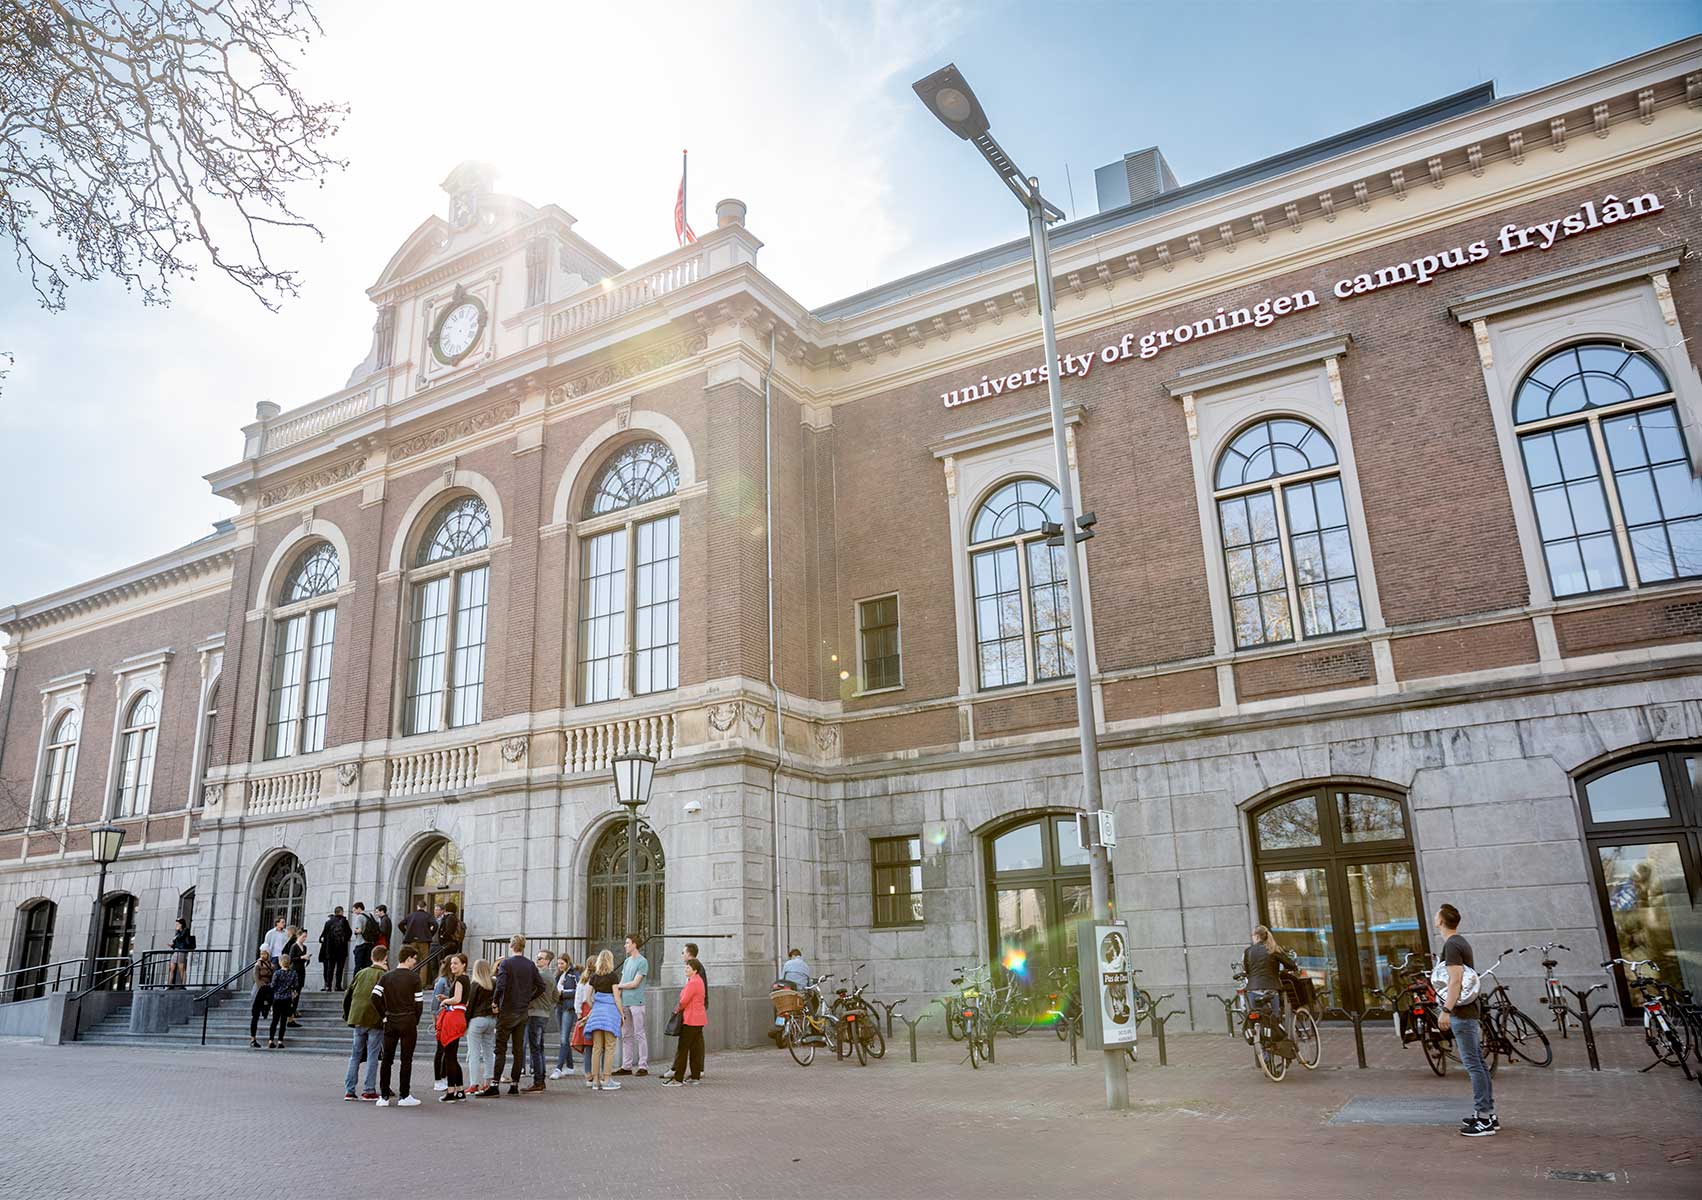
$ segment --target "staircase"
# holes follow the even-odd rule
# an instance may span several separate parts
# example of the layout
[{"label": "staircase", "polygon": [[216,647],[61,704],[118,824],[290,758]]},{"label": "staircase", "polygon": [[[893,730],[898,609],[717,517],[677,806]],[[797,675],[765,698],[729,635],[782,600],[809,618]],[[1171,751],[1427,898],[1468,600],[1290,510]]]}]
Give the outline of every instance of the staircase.
[{"label": "staircase", "polygon": [[[313,990],[302,994],[296,1016],[301,1027],[289,1029],[285,1044],[290,1052],[347,1057],[353,1036],[343,1019],[342,993]],[[201,1017],[198,1009],[191,1021],[157,1034],[131,1033],[129,1005],[125,1005],[83,1032],[79,1040],[86,1044],[199,1048],[201,1044]],[[206,1047],[224,1049],[248,1047],[251,993],[227,993],[223,1002],[213,1007],[208,1017]],[[422,1014],[419,1044],[428,1058],[433,1035],[431,1018]],[[267,1038],[268,1019],[262,1018],[256,1034],[263,1048]],[[416,1048],[416,1061],[423,1051]]]}]

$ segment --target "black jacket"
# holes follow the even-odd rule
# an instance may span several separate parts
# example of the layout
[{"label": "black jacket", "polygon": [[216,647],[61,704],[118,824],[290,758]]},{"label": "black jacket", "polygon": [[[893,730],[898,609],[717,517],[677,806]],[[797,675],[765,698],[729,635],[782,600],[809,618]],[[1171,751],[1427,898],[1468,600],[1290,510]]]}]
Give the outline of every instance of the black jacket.
[{"label": "black jacket", "polygon": [[1296,962],[1288,952],[1274,953],[1263,944],[1255,943],[1244,950],[1243,961],[1248,991],[1280,991],[1282,987],[1280,974],[1282,969],[1293,970],[1298,969]]},{"label": "black jacket", "polygon": [[179,930],[174,933],[170,948],[175,951],[192,950],[196,949],[196,938],[186,930]]},{"label": "black jacket", "polygon": [[329,949],[335,954],[340,954],[347,949],[351,936],[351,928],[346,918],[334,914],[327,918],[319,939],[320,945]]},{"label": "black jacket", "polygon": [[509,1016],[525,1013],[532,1000],[546,986],[534,962],[523,954],[509,956],[499,965],[495,982],[496,1006],[501,1013]]},{"label": "black jacket", "polygon": [[426,912],[416,909],[401,920],[400,931],[404,942],[415,943],[429,943],[433,934],[432,918]]},{"label": "black jacket", "polygon": [[418,1023],[423,1011],[425,993],[421,988],[419,970],[400,967],[381,975],[371,992],[374,1004],[381,1014],[387,1027],[398,1028]]},{"label": "black jacket", "polygon": [[375,917],[377,922],[379,939],[388,945],[391,939],[393,924],[388,914],[380,914]]},{"label": "black jacket", "polygon": [[462,940],[462,930],[456,913],[446,912],[434,924],[432,939],[432,944],[454,947],[458,947]]}]

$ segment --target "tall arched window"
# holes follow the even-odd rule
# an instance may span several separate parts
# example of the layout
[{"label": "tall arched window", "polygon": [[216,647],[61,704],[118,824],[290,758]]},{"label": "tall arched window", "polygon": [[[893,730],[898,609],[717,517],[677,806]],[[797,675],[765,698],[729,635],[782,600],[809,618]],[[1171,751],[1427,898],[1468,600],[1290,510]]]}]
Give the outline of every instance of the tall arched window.
[{"label": "tall arched window", "polygon": [[447,503],[424,529],[410,576],[411,598],[410,654],[404,709],[404,733],[412,734],[466,726],[481,721],[484,679],[491,517],[483,499],[467,494]]},{"label": "tall arched window", "polygon": [[619,958],[622,937],[630,932],[641,939],[664,930],[665,865],[660,842],[648,825],[640,824],[637,841],[636,886],[637,929],[626,929],[628,824],[622,821],[611,824],[597,840],[590,857],[588,876],[588,953],[610,948]]},{"label": "tall arched window", "polygon": [[68,818],[74,779],[81,718],[75,709],[64,711],[57,719],[50,735],[46,754],[40,799],[37,808],[36,824],[47,827],[64,823]]},{"label": "tall arched window", "polygon": [[5,999],[16,1001],[37,998],[46,992],[46,972],[29,968],[39,968],[52,961],[52,950],[57,907],[52,900],[38,899],[21,908],[17,917],[17,939],[13,960],[13,969],[20,972],[12,977],[12,991]]},{"label": "tall arched window", "polygon": [[1297,637],[1310,638],[1365,628],[1337,453],[1328,436],[1309,423],[1290,417],[1267,419],[1246,428],[1232,440],[1217,462],[1214,484],[1236,646],[1242,648],[1292,641]]},{"label": "tall arched window", "polygon": [[191,782],[191,807],[199,807],[203,804],[205,791],[203,780],[210,766],[214,731],[216,727],[221,679],[216,676],[206,693],[200,732],[200,745],[196,760],[197,765],[195,775]]},{"label": "tall arched window", "polygon": [[674,455],[661,441],[649,440],[623,447],[603,466],[589,492],[583,521],[578,649],[580,703],[588,703],[670,690],[679,683],[679,512],[676,498],[680,478]]},{"label": "tall arched window", "polygon": [[287,926],[303,927],[305,919],[306,878],[303,866],[295,855],[286,853],[278,858],[268,871],[261,890],[259,931],[255,939],[257,945],[261,936],[273,927],[277,918],[283,917]]},{"label": "tall arched window", "polygon": [[1304,972],[1329,993],[1329,1009],[1352,1012],[1381,1003],[1377,992],[1392,981],[1394,967],[1408,951],[1424,951],[1427,941],[1406,807],[1398,794],[1355,785],[1325,785],[1268,803],[1250,814],[1260,915],[1282,946],[1296,954]]},{"label": "tall arched window", "polygon": [[158,725],[158,702],[154,692],[146,691],[136,696],[127,709],[121,733],[118,786],[116,796],[116,815],[120,817],[136,816],[147,812],[150,796]]},{"label": "tall arched window", "polygon": [[1042,525],[1062,521],[1058,489],[1039,479],[1021,479],[1004,484],[981,503],[971,523],[971,575],[975,608],[977,667],[980,688],[991,689],[1073,676],[1075,663],[1070,601],[1063,549],[1046,545]]},{"label": "tall arched window", "polygon": [[[1623,345],[1594,342],[1567,347],[1547,357],[1526,375],[1514,396],[1514,420],[1551,586],[1555,597],[1619,589],[1627,584],[1625,562],[1634,565],[1632,586],[1702,576],[1702,485],[1692,476],[1673,388],[1651,356]],[[1615,486],[1604,489],[1601,462],[1609,463]]]},{"label": "tall arched window", "polygon": [[341,582],[337,551],[327,542],[319,542],[301,551],[285,578],[273,616],[273,657],[266,737],[266,757],[271,759],[316,752],[325,748],[332,658],[336,619],[335,594]]},{"label": "tall arched window", "polygon": [[1076,920],[1093,914],[1089,854],[1079,844],[1075,818],[1069,814],[1048,814],[1003,828],[985,839],[988,889],[988,925],[995,962],[1020,983],[1044,984],[1052,967],[1072,967],[1076,961]]}]

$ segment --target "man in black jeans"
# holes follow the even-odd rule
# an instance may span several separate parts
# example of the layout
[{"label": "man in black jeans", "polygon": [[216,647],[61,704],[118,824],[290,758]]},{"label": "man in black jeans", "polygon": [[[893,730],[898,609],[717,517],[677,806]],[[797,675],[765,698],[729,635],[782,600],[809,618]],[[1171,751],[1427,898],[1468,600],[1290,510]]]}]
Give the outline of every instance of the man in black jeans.
[{"label": "man in black jeans", "polygon": [[[535,965],[524,953],[526,944],[525,935],[515,934],[510,941],[511,955],[499,964],[495,980],[494,997],[497,1010],[497,1028],[494,1082],[500,1082],[507,1053],[512,1051],[513,1067],[508,1095],[520,1094],[519,1081],[525,1060],[525,1041],[529,1006],[534,997],[546,986]],[[544,1091],[541,1075],[528,1090]]]},{"label": "man in black jeans", "polygon": [[396,967],[382,975],[372,989],[372,998],[383,1019],[383,1028],[379,1107],[388,1106],[392,1101],[391,1083],[394,1060],[399,1046],[401,1052],[400,1095],[394,1102],[397,1106],[417,1106],[421,1101],[411,1095],[411,1070],[424,998],[419,982],[417,953],[410,947],[404,946],[399,953]]}]

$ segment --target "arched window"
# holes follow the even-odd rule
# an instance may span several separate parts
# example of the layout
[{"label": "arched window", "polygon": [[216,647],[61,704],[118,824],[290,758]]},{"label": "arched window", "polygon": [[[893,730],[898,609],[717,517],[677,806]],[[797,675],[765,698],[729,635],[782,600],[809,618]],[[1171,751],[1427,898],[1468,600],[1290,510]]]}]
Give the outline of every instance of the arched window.
[{"label": "arched window", "polygon": [[974,594],[978,680],[981,688],[990,689],[1073,676],[1075,661],[1069,594],[1063,548],[1046,546],[1042,525],[1061,522],[1059,495],[1055,486],[1037,479],[1019,479],[1002,485],[980,504],[971,523],[971,576]]},{"label": "arched window", "polygon": [[200,744],[197,760],[197,769],[191,785],[191,807],[199,807],[203,802],[205,791],[203,781],[210,766],[214,731],[216,727],[221,679],[217,677],[207,690],[200,733]]},{"label": "arched window", "polygon": [[1427,944],[1406,806],[1398,794],[1355,785],[1326,785],[1265,804],[1250,815],[1261,919],[1322,991],[1328,988],[1330,1009],[1352,1012],[1381,1003],[1377,993],[1391,982],[1394,968],[1408,951],[1423,951]]},{"label": "arched window", "polygon": [[1075,965],[1076,920],[1093,914],[1089,854],[1079,844],[1074,814],[1048,814],[1002,828],[985,839],[988,888],[988,924],[995,963],[1019,983],[1044,985],[1051,968]]},{"label": "arched window", "polygon": [[285,853],[268,870],[261,890],[259,931],[255,938],[256,945],[267,930],[271,930],[279,917],[284,918],[287,926],[302,928],[305,921],[306,878],[303,866],[295,855]]},{"label": "arched window", "polygon": [[642,939],[664,930],[665,865],[660,842],[648,825],[640,823],[637,840],[636,887],[636,929],[627,929],[627,850],[628,826],[624,820],[609,825],[596,842],[590,857],[588,873],[588,956],[606,948],[620,958],[622,937],[631,932]]},{"label": "arched window", "polygon": [[477,724],[481,719],[484,681],[491,516],[482,499],[466,494],[446,504],[425,527],[410,576],[411,600],[410,656],[406,684],[403,727],[407,735]]},{"label": "arched window", "polygon": [[437,904],[452,905],[458,914],[465,911],[464,894],[466,879],[464,864],[455,842],[444,839],[428,847],[417,856],[411,880],[410,904],[424,903],[428,910]]},{"label": "arched window", "polygon": [[1242,648],[1293,641],[1295,637],[1310,638],[1363,629],[1364,620],[1337,454],[1328,436],[1311,424],[1293,417],[1262,420],[1239,433],[1218,458],[1214,484],[1236,646]]},{"label": "arched window", "polygon": [[578,626],[579,702],[590,703],[675,689],[679,681],[679,582],[680,544],[677,500],[668,512],[657,509],[676,495],[680,477],[673,454],[662,441],[637,442],[616,452],[599,473],[587,499],[581,557],[580,609]]},{"label": "arched window", "polygon": [[148,812],[157,735],[158,707],[156,694],[146,690],[134,699],[126,712],[122,729],[119,768],[119,780],[116,798],[116,816],[123,817],[140,815]]},{"label": "arched window", "polygon": [[[1692,905],[1691,897],[1702,893],[1702,749],[1691,748],[1643,753],[1586,775],[1578,782],[1578,797],[1610,949],[1614,957],[1651,960],[1663,981],[1694,991],[1702,991],[1702,908]],[[1616,981],[1624,1011],[1633,1013],[1622,977]]]},{"label": "arched window", "polygon": [[64,823],[68,818],[73,787],[80,730],[80,717],[75,709],[64,711],[57,719],[50,735],[45,760],[40,800],[37,809],[37,825],[50,827]]},{"label": "arched window", "polygon": [[335,547],[320,541],[302,551],[285,577],[273,617],[273,657],[266,737],[266,758],[273,759],[316,752],[325,749],[336,613],[335,594],[340,584],[340,565]]},{"label": "arched window", "polygon": [[52,961],[52,949],[57,910],[56,904],[50,900],[41,899],[31,902],[20,909],[17,919],[17,939],[13,959],[13,968],[20,972],[12,977],[12,990],[3,999],[14,1001],[38,998],[46,992],[46,971],[29,969],[39,968]]},{"label": "arched window", "polygon": [[[1633,586],[1702,576],[1702,486],[1692,475],[1673,388],[1651,356],[1620,344],[1594,342],[1568,347],[1548,356],[1525,376],[1514,397],[1514,420],[1552,591],[1556,597],[1613,590],[1626,586],[1625,562],[1635,565]],[[1604,460],[1611,466],[1614,488],[1604,489],[1601,465]]]},{"label": "arched window", "polygon": [[[126,893],[109,894],[103,901],[101,909],[102,916],[97,971],[106,971],[131,958],[135,946],[137,897]],[[129,972],[125,971],[105,980],[102,986],[112,990],[128,990],[130,986]]]}]

